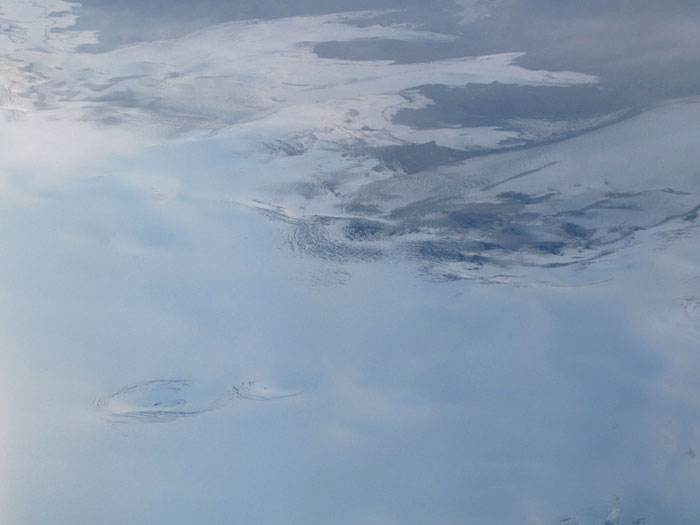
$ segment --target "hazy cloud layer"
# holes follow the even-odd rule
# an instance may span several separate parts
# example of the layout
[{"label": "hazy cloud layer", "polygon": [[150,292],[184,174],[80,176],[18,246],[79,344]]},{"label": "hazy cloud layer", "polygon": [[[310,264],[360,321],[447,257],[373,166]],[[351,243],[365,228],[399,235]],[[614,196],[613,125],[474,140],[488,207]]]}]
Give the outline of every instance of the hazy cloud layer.
[{"label": "hazy cloud layer", "polygon": [[9,524],[140,523],[475,523],[551,525],[689,523],[699,514],[700,448],[697,342],[700,335],[698,127],[697,8],[694,2],[452,1],[235,2],[11,0],[0,7],[0,241],[0,522]]}]

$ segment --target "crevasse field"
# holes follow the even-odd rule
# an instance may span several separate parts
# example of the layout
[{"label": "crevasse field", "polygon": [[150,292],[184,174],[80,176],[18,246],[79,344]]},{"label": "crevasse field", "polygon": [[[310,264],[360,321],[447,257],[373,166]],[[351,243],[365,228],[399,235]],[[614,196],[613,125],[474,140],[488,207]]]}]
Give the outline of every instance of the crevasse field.
[{"label": "crevasse field", "polygon": [[268,0],[0,0],[0,525],[150,524],[693,525],[700,521],[700,4],[693,0],[299,0],[291,3]]}]

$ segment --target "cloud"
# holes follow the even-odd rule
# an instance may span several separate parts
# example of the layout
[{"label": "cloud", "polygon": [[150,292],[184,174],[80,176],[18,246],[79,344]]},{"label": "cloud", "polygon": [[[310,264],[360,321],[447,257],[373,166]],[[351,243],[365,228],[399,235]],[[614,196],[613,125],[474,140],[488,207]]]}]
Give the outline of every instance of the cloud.
[{"label": "cloud", "polygon": [[[69,3],[3,4],[3,107],[8,121],[0,132],[2,188],[0,195],[2,366],[3,461],[0,521],[28,523],[227,522],[378,522],[512,523],[535,517],[548,524],[567,516],[581,523],[620,519],[624,523],[653,514],[672,524],[697,511],[698,470],[689,450],[700,450],[697,428],[697,311],[698,100],[688,99],[619,118],[613,109],[578,120],[536,97],[575,85],[597,91],[599,78],[578,73],[525,68],[524,48],[420,64],[319,58],[313,51],[315,41],[395,41],[446,44],[456,37],[403,24],[378,22],[406,14],[368,12],[224,23],[178,37],[125,45],[100,54],[77,51],[96,34],[71,29],[76,14]],[[462,126],[465,121],[410,125],[396,115],[441,104],[417,86],[433,82],[451,86],[478,83],[485,94],[475,107],[498,90],[515,108],[522,99],[537,102],[517,128],[488,115],[483,126]],[[255,409],[259,399],[298,391],[304,396]],[[167,425],[106,425],[100,415],[137,422],[168,421]],[[246,382],[253,379],[285,388],[256,390]],[[548,86],[544,91],[522,91],[522,86]]]}]

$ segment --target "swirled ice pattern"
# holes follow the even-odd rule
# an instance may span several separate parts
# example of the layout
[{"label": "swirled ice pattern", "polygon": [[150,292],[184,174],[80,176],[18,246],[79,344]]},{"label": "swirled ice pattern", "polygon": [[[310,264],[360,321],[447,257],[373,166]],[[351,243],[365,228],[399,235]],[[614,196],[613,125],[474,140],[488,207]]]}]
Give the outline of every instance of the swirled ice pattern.
[{"label": "swirled ice pattern", "polygon": [[202,414],[221,408],[234,400],[261,401],[293,397],[299,394],[298,392],[277,392],[251,381],[232,386],[228,391],[212,399],[205,398],[197,399],[196,392],[192,390],[193,385],[192,381],[183,379],[167,379],[163,380],[153,380],[131,384],[113,393],[96,399],[94,405],[109,421],[129,423],[161,423]]}]

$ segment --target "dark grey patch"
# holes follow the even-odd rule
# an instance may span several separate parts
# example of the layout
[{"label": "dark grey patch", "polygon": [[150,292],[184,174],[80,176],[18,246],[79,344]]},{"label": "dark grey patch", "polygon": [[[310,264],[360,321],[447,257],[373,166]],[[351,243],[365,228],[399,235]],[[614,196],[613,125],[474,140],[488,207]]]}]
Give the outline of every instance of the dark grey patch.
[{"label": "dark grey patch", "polygon": [[492,229],[489,233],[492,238],[507,250],[511,252],[529,250],[542,251],[538,246],[539,242],[533,237],[535,232],[532,228],[525,224],[519,223],[514,220],[507,222],[500,218],[499,227]]},{"label": "dark grey patch", "polygon": [[505,221],[505,217],[496,213],[491,213],[487,210],[479,210],[489,205],[483,206],[477,205],[473,207],[468,205],[466,209],[449,213],[445,218],[444,226],[459,230],[471,230],[475,229],[486,230],[503,225]]},{"label": "dark grey patch", "polygon": [[[58,18],[63,17],[63,16],[72,14],[72,11],[68,10],[63,10],[65,11],[53,11],[46,13],[45,17],[46,16],[50,18]],[[55,29],[57,28],[53,28],[51,29]]]},{"label": "dark grey patch", "polygon": [[382,210],[376,205],[372,204],[368,204],[357,202],[350,202],[342,206],[343,211],[347,213],[367,216],[378,215]]},{"label": "dark grey patch", "polygon": [[464,160],[473,156],[473,153],[437,145],[434,141],[422,144],[414,144],[402,146],[388,146],[367,148],[364,152],[378,159],[387,167],[394,170],[400,170],[407,174],[411,174]]},{"label": "dark grey patch", "polygon": [[386,233],[386,226],[382,223],[364,219],[350,219],[344,229],[345,237],[352,241],[359,241],[374,240]]},{"label": "dark grey patch", "polygon": [[268,143],[265,146],[268,152],[273,155],[292,156],[297,156],[302,155],[306,152],[306,148],[302,145],[280,140],[275,140],[274,142]]},{"label": "dark grey patch", "polygon": [[492,260],[486,257],[466,251],[460,243],[453,241],[449,241],[429,240],[409,243],[409,250],[423,263],[427,262],[432,263],[465,263],[470,265],[481,266]]},{"label": "dark grey patch", "polygon": [[504,192],[497,195],[498,198],[505,199],[516,200],[524,204],[533,204],[537,203],[542,202],[549,199],[555,195],[551,193],[537,197],[534,197],[523,193],[513,192]]},{"label": "dark grey patch", "polygon": [[335,186],[332,181],[303,181],[292,185],[292,190],[297,194],[308,200],[321,196],[328,193],[336,194],[334,190]]},{"label": "dark grey patch", "polygon": [[308,200],[322,195],[326,193],[322,187],[319,183],[306,182],[294,185],[294,188],[298,194]]},{"label": "dark grey patch", "polygon": [[588,85],[563,87],[553,86],[531,86],[495,82],[488,84],[469,83],[464,87],[451,87],[443,85],[431,85],[421,86],[417,91],[434,102],[421,109],[400,109],[393,118],[393,122],[421,129],[428,129],[459,126],[465,127],[493,126],[510,128],[512,119],[538,119],[569,122],[609,114],[629,107],[629,102],[620,94],[609,92],[597,86]]},{"label": "dark grey patch", "polygon": [[587,229],[581,226],[574,223],[565,223],[563,226],[563,230],[568,236],[580,239],[584,239],[590,237],[596,231],[593,229]]},{"label": "dark grey patch", "polygon": [[[694,51],[700,44],[700,35],[673,31],[673,27],[698,22],[700,14],[697,3],[644,1],[633,3],[617,0],[604,4],[592,2],[582,9],[571,9],[571,2],[561,2],[562,6],[541,6],[528,14],[526,10],[533,7],[532,1],[521,2],[521,7],[512,2],[505,9],[521,8],[522,18],[520,28],[512,27],[520,35],[513,35],[514,39],[521,40],[529,52],[517,62],[528,68],[557,70],[564,69],[583,71],[601,76],[606,87],[627,97],[631,104],[642,106],[667,98],[700,94],[700,61]],[[567,29],[566,35],[556,29],[564,24]],[[558,38],[556,45],[551,44]]]},{"label": "dark grey patch", "polygon": [[501,203],[468,203],[456,202],[451,206],[456,206],[455,210],[451,211],[447,214],[449,227],[461,229],[475,229],[473,228],[486,229],[496,227],[502,227],[515,221],[526,207],[519,202],[508,201]]},{"label": "dark grey patch", "polygon": [[532,248],[537,251],[548,254],[556,255],[560,255],[566,246],[565,242],[557,241],[550,241],[548,242],[541,242],[533,243]]}]

